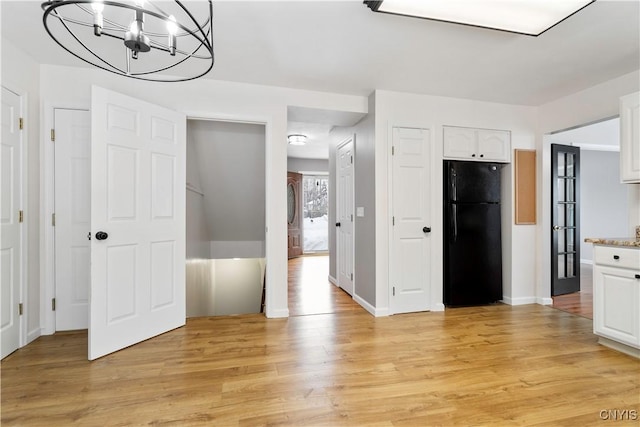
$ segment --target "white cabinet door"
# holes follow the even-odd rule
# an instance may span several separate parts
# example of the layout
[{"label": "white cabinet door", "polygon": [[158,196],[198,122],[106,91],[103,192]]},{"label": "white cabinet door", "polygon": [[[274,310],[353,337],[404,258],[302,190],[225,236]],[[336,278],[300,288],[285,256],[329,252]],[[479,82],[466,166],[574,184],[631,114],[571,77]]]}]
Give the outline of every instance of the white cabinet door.
[{"label": "white cabinet door", "polygon": [[477,157],[481,160],[489,161],[508,162],[510,161],[510,131],[490,130],[483,130],[481,129],[477,131],[478,141]]},{"label": "white cabinet door", "polygon": [[628,269],[595,265],[594,270],[594,333],[640,349],[640,272]]},{"label": "white cabinet door", "polygon": [[444,144],[443,149],[443,154],[445,158],[453,158],[457,159],[470,160],[474,159],[477,148],[477,137],[475,129],[449,126],[444,126],[443,131]]},{"label": "white cabinet door", "polygon": [[[92,90],[91,205],[92,238],[91,243],[91,275],[89,341],[89,360],[94,359],[181,326],[185,324],[185,209],[186,119],[183,114],[94,86]],[[99,231],[108,234],[99,236]]]},{"label": "white cabinet door", "polygon": [[640,91],[620,98],[620,165],[621,181],[627,183],[640,183]]},{"label": "white cabinet door", "polygon": [[474,161],[482,161],[510,162],[511,135],[510,131],[479,129],[449,126],[443,126],[443,154],[444,158]]},{"label": "white cabinet door", "polygon": [[393,133],[393,236],[391,247],[392,264],[391,269],[391,310],[393,314],[428,310],[430,306],[430,265],[431,233],[430,196],[431,192],[430,155],[430,132],[426,129],[394,128]]}]

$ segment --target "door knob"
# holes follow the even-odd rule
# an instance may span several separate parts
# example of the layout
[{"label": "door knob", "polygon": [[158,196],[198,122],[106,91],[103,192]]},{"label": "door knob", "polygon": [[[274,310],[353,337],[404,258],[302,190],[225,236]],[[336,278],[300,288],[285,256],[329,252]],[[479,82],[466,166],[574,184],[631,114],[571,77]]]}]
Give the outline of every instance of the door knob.
[{"label": "door knob", "polygon": [[341,225],[340,221],[339,223],[338,221],[335,225],[337,226],[335,227],[340,227]]},{"label": "door knob", "polygon": [[95,238],[98,240],[104,240],[108,238],[108,234],[106,232],[100,231],[96,233]]},{"label": "door knob", "polygon": [[554,227],[553,225],[553,229],[554,231],[558,231],[562,228],[559,226],[555,225]]},{"label": "door knob", "polygon": [[429,233],[431,232],[431,228],[429,227],[425,227],[427,226],[423,227],[422,231],[425,233]]}]

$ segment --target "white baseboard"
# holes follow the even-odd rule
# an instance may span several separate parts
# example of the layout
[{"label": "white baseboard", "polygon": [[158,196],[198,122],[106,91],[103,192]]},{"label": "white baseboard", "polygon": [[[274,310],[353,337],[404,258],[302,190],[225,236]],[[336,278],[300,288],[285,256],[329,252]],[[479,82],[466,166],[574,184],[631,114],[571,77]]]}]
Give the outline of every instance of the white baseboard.
[{"label": "white baseboard", "polygon": [[553,302],[552,298],[544,298],[538,297],[535,302],[538,304],[543,305],[552,305],[553,303]]},{"label": "white baseboard", "polygon": [[505,304],[511,305],[513,306],[522,305],[535,304],[536,302],[536,298],[534,297],[525,297],[513,298],[504,296],[502,300]]},{"label": "white baseboard", "polygon": [[593,264],[593,260],[585,259],[580,259],[580,263],[582,264],[586,264],[591,265]]},{"label": "white baseboard", "polygon": [[430,311],[436,312],[440,312],[445,311],[445,305],[442,303],[437,303],[433,305]]},{"label": "white baseboard", "polygon": [[337,279],[330,275],[328,275],[328,278],[329,282],[336,286],[338,286]]},{"label": "white baseboard", "polygon": [[268,318],[285,318],[289,317],[289,312],[288,308],[284,309],[273,310],[269,310],[267,307],[266,316]]},{"label": "white baseboard", "polygon": [[388,316],[389,312],[388,308],[380,309],[373,306],[365,300],[356,294],[353,298],[356,302],[360,305],[368,312],[374,316],[379,317]]}]

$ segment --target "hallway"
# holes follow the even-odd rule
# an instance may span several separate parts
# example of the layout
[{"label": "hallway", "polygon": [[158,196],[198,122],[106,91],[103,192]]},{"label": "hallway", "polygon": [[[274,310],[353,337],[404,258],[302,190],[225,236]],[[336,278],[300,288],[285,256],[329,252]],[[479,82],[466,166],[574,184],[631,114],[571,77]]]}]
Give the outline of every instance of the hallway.
[{"label": "hallway", "polygon": [[348,294],[328,281],[329,267],[329,256],[304,256],[288,260],[288,303],[290,316],[295,316],[347,312],[362,309]]}]

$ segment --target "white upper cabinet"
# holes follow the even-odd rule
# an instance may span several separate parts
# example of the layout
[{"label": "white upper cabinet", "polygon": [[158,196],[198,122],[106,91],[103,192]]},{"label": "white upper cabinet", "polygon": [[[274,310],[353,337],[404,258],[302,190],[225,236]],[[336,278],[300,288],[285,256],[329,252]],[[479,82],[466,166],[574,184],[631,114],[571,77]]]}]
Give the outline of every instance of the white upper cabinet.
[{"label": "white upper cabinet", "polygon": [[443,151],[444,158],[478,161],[504,162],[509,164],[510,160],[511,135],[510,131],[478,129],[448,126],[444,126]]},{"label": "white upper cabinet", "polygon": [[621,181],[625,183],[640,183],[640,92],[636,92],[620,98],[620,165]]}]

